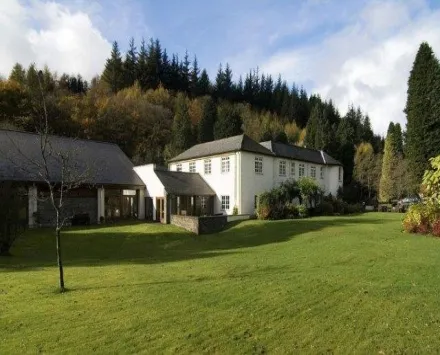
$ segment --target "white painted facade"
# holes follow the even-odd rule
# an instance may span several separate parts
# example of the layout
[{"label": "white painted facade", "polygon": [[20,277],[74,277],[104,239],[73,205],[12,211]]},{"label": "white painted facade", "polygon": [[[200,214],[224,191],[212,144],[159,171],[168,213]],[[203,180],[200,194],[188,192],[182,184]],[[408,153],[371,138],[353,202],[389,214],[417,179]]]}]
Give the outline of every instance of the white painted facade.
[{"label": "white painted facade", "polygon": [[[216,199],[214,207],[214,213],[232,214],[235,205],[239,214],[253,214],[255,210],[255,198],[260,194],[271,189],[289,179],[298,180],[301,176],[313,177],[313,170],[316,179],[326,194],[336,195],[343,182],[343,170],[341,166],[325,165],[259,154],[241,151],[171,163],[168,168],[172,171],[195,172],[199,173],[216,193]],[[160,192],[150,188],[151,181],[148,176],[143,177],[137,166],[136,171],[147,186],[147,191],[152,190],[153,195]],[[229,172],[222,170],[222,159],[229,159]],[[256,172],[256,158],[262,159],[262,172]],[[229,202],[228,208],[222,208],[222,201],[227,195]],[[210,161],[211,169],[205,169],[205,164]],[[304,171],[304,175],[300,175],[300,171]],[[279,167],[285,165],[285,169]]]}]

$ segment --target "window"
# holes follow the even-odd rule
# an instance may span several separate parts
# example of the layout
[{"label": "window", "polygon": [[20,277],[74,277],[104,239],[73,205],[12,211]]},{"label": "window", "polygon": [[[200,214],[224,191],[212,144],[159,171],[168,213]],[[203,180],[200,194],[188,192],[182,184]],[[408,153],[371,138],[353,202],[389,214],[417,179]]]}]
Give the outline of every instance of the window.
[{"label": "window", "polygon": [[290,169],[290,174],[291,176],[295,176],[296,172],[296,166],[295,162],[291,162]]},{"label": "window", "polygon": [[230,161],[229,157],[223,157],[221,160],[221,172],[224,173],[228,173],[230,170]]},{"label": "window", "polygon": [[305,165],[303,164],[299,164],[299,177],[301,177],[305,176]]},{"label": "window", "polygon": [[311,168],[310,174],[311,172],[311,177],[315,179],[316,177],[316,168],[317,167],[313,166]]},{"label": "window", "polygon": [[279,175],[282,176],[286,176],[286,161],[280,161],[279,164]]},{"label": "window", "polygon": [[206,198],[207,197],[203,196],[200,198],[201,204],[201,208],[204,209],[206,208]]},{"label": "window", "polygon": [[254,198],[254,209],[257,209],[258,205],[258,195],[255,195]]},{"label": "window", "polygon": [[343,173],[342,169],[343,168],[339,167],[339,181],[342,181],[343,176],[342,172]]},{"label": "window", "polygon": [[211,174],[211,160],[205,160],[204,163],[204,174],[206,175]]},{"label": "window", "polygon": [[230,197],[228,196],[221,196],[221,209],[222,211],[226,211],[229,210],[230,206]]},{"label": "window", "polygon": [[190,162],[189,165],[189,172],[191,173],[195,173],[196,171],[196,163],[194,162]]},{"label": "window", "polygon": [[255,157],[255,173],[258,174],[263,174],[263,158],[261,157]]},{"label": "window", "polygon": [[176,171],[181,172],[182,170],[182,164],[177,164],[176,167]]},{"label": "window", "polygon": [[324,167],[320,167],[320,178],[323,179],[324,179]]}]

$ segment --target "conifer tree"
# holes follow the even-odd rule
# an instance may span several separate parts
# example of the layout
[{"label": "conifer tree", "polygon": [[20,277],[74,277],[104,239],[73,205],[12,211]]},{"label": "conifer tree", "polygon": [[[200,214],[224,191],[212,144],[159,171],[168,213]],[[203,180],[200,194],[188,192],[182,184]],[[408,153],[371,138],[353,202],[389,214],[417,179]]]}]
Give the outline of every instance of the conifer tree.
[{"label": "conifer tree", "polygon": [[113,44],[111,55],[107,60],[104,71],[102,77],[104,81],[108,84],[112,92],[115,93],[119,91],[123,87],[124,81],[124,74],[123,63],[121,55],[118,44],[116,41]]},{"label": "conifer tree", "polygon": [[147,66],[148,58],[148,54],[147,47],[145,41],[145,39],[142,39],[140,49],[138,56],[137,73],[137,79],[142,89],[145,90],[147,89],[147,84],[148,80],[147,78],[148,64]]},{"label": "conifer tree", "polygon": [[379,188],[379,200],[382,202],[388,202],[395,197],[395,188],[394,184],[393,175],[394,169],[397,161],[396,158],[397,154],[396,149],[396,143],[394,125],[392,121],[389,126],[387,136],[385,141],[385,145],[382,166],[382,170]]},{"label": "conifer tree", "polygon": [[413,65],[408,82],[407,101],[405,111],[407,117],[406,136],[405,154],[408,160],[409,171],[412,175],[412,186],[413,190],[417,190],[422,178],[424,172],[428,166],[429,153],[433,144],[440,135],[440,131],[436,122],[439,118],[434,115],[434,101],[432,101],[432,94],[435,90],[435,73],[438,68],[439,64],[431,48],[428,43],[424,42],[420,46]]},{"label": "conifer tree", "polygon": [[308,148],[315,148],[315,144],[317,131],[319,127],[318,128],[318,124],[322,122],[321,115],[322,117],[322,111],[321,106],[318,102],[313,108],[309,119],[307,123],[306,129],[305,146]]},{"label": "conifer tree", "polygon": [[218,98],[223,98],[225,97],[224,86],[225,78],[225,74],[223,70],[222,64],[220,63],[217,73],[215,81],[215,96]]},{"label": "conifer tree", "polygon": [[207,73],[206,69],[203,69],[201,75],[200,74],[200,79],[198,82],[198,87],[197,91],[198,91],[200,95],[210,95],[211,93],[211,86],[208,74]]},{"label": "conifer tree", "polygon": [[190,75],[190,92],[193,97],[196,97],[200,95],[198,83],[199,81],[200,70],[198,66],[197,56],[194,56],[193,64],[192,67]]},{"label": "conifer tree", "polygon": [[9,80],[12,80],[24,86],[26,83],[26,71],[22,65],[18,63],[16,63],[12,69],[12,70],[9,76]]},{"label": "conifer tree", "polygon": [[189,92],[190,76],[190,64],[188,51],[186,51],[185,54],[184,58],[180,66],[180,90],[185,92]]},{"label": "conifer tree", "polygon": [[217,120],[215,124],[214,135],[215,139],[219,139],[241,134],[242,132],[242,123],[240,113],[236,106],[229,103],[225,101],[221,103],[218,107],[217,116]]},{"label": "conifer tree", "polygon": [[124,63],[124,87],[131,87],[136,80],[138,71],[137,66],[137,52],[133,36],[129,43],[129,48],[126,54]]},{"label": "conifer tree", "polygon": [[182,93],[178,93],[175,104],[175,113],[172,128],[172,136],[171,140],[172,152],[175,155],[179,154],[183,151],[191,147],[194,142],[192,134],[192,126],[188,111],[187,97]]},{"label": "conifer tree", "polygon": [[204,98],[203,107],[202,105],[203,110],[201,119],[198,124],[198,142],[201,143],[208,142],[214,140],[214,128],[216,120],[217,114],[217,107],[213,99],[209,96]]}]

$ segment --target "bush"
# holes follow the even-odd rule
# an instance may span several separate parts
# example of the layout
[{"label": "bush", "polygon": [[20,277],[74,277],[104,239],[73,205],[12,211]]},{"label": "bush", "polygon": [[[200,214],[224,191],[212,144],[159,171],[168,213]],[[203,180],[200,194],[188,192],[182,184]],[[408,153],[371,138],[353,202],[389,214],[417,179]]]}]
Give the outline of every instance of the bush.
[{"label": "bush", "polygon": [[298,216],[301,218],[307,218],[309,214],[309,212],[306,206],[302,204],[297,206],[298,212]]},{"label": "bush", "polygon": [[326,216],[330,216],[334,214],[334,208],[332,203],[328,201],[323,201],[321,204],[316,207],[315,212],[317,214]]},{"label": "bush", "polygon": [[291,219],[296,218],[300,215],[299,214],[298,206],[292,203],[288,203],[285,205],[286,211],[286,217]]},{"label": "bush", "polygon": [[283,183],[279,186],[267,192],[261,194],[258,199],[258,203],[256,213],[258,218],[264,220],[274,220],[288,218],[297,213],[292,209],[291,202],[292,200],[300,196],[298,187],[295,181],[290,180]]},{"label": "bush", "polygon": [[437,219],[432,225],[432,234],[435,236],[440,237],[440,219]]},{"label": "bush", "polygon": [[417,233],[426,234],[432,231],[434,235],[434,226],[436,230],[435,232],[438,233],[437,229],[440,229],[440,205],[429,202],[425,204],[421,203],[410,206],[404,218],[403,222],[403,226],[404,230],[410,233]]},{"label": "bush", "polygon": [[233,213],[231,213],[235,216],[238,215],[238,208],[239,207],[235,206],[233,208]]}]

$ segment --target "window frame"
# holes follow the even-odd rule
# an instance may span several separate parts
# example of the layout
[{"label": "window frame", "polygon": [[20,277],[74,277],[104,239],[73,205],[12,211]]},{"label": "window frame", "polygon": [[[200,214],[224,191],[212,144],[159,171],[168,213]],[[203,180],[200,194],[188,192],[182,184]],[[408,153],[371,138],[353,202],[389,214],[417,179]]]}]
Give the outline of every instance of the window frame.
[{"label": "window frame", "polygon": [[324,168],[322,165],[320,168],[320,179],[324,179]]},{"label": "window frame", "polygon": [[183,167],[181,163],[177,163],[179,164],[176,164],[176,171],[178,172],[182,172],[182,169]]},{"label": "window frame", "polygon": [[211,175],[212,173],[212,163],[211,159],[205,159],[204,162],[204,175]]},{"label": "window frame", "polygon": [[291,162],[290,165],[290,176],[296,176],[296,164],[295,162]]},{"label": "window frame", "polygon": [[305,164],[303,163],[299,163],[298,177],[301,178],[301,177],[305,177]]},{"label": "window frame", "polygon": [[[279,169],[278,170],[279,176],[286,177],[287,175],[287,167],[286,160],[280,160],[278,165]],[[281,171],[284,170],[284,173]]]},{"label": "window frame", "polygon": [[189,162],[189,171],[190,173],[194,173],[198,172],[196,170],[196,162]]},{"label": "window frame", "polygon": [[[222,157],[221,160],[221,172],[222,174],[226,174],[230,172],[230,158],[229,156],[227,157]],[[227,170],[226,168],[227,166]]]},{"label": "window frame", "polygon": [[316,179],[316,166],[311,166],[310,169],[310,174],[311,178]]},{"label": "window frame", "polygon": [[339,176],[339,182],[342,182],[343,172],[342,174],[342,169],[339,165],[338,178]]},{"label": "window frame", "polygon": [[[255,174],[259,175],[263,175],[263,157],[256,156],[254,159],[254,170]],[[259,168],[258,170],[256,169]]]},{"label": "window frame", "polygon": [[221,195],[221,211],[229,211],[230,207],[230,195]]},{"label": "window frame", "polygon": [[206,209],[207,205],[206,201],[207,202],[206,196],[201,196],[200,199],[200,204],[202,209]]}]

